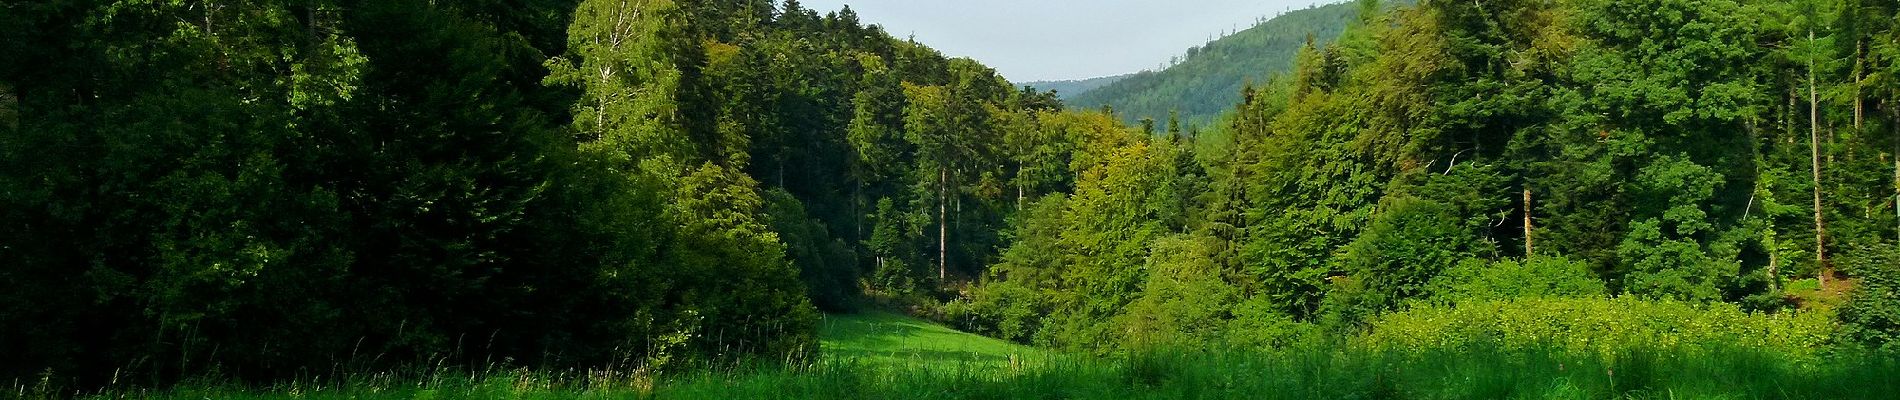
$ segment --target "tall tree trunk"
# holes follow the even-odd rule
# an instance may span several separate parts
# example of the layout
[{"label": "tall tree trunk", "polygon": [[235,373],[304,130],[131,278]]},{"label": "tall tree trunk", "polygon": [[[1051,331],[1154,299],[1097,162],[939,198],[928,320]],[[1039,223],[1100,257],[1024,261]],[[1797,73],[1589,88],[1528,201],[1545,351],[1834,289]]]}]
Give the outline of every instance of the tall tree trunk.
[{"label": "tall tree trunk", "polygon": [[1766,271],[1768,276],[1768,282],[1771,287],[1770,292],[1779,293],[1779,289],[1778,285],[1779,281],[1778,272],[1778,254],[1772,247],[1767,251],[1769,259],[1769,264]]},{"label": "tall tree trunk", "polygon": [[1533,255],[1533,229],[1531,213],[1532,207],[1532,192],[1527,186],[1523,193],[1523,210],[1524,216],[1523,220],[1525,256],[1527,259]]},{"label": "tall tree trunk", "polygon": [[[1815,226],[1815,251],[1818,270],[1817,281],[1821,287],[1825,287],[1826,280],[1831,272],[1825,255],[1825,223],[1823,215],[1821,169],[1821,154],[1819,145],[1818,104],[1818,90],[1815,79],[1814,62],[1811,55],[1808,61],[1808,78],[1810,89],[1810,122],[1811,166],[1813,189],[1813,215]],[[1814,42],[1814,33],[1810,29],[1809,34],[1810,43]]]},{"label": "tall tree trunk", "polygon": [[939,213],[939,280],[940,284],[947,279],[947,205],[948,201],[947,192],[947,174],[948,168],[940,169],[940,190]]},{"label": "tall tree trunk", "polygon": [[1022,162],[1018,160],[1018,171],[1016,175],[1018,190],[1018,195],[1016,203],[1018,211],[1022,209],[1025,200],[1026,184],[1024,180]]},{"label": "tall tree trunk", "polygon": [[1853,94],[1854,98],[1853,123],[1855,134],[1859,134],[1863,126],[1864,104],[1862,93],[1864,82],[1864,72],[1863,74],[1864,62],[1863,52],[1864,42],[1857,40],[1855,51],[1855,63],[1852,72],[1854,76],[1854,87]]},{"label": "tall tree trunk", "polygon": [[864,233],[863,229],[865,220],[865,216],[863,212],[865,179],[861,175],[857,178],[854,190],[851,221],[853,225],[853,232],[852,243],[864,239]]}]

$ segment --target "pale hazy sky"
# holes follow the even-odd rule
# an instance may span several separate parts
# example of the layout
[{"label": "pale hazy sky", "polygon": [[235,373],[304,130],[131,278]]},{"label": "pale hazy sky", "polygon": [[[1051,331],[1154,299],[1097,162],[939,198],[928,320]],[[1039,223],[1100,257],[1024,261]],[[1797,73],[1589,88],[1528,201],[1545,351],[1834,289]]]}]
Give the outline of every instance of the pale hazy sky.
[{"label": "pale hazy sky", "polygon": [[801,0],[804,6],[824,14],[849,4],[864,23],[882,25],[889,34],[901,39],[914,35],[917,41],[953,57],[968,56],[996,69],[1014,82],[1075,79],[1124,74],[1154,68],[1219,34],[1249,27],[1258,18],[1341,0]]}]

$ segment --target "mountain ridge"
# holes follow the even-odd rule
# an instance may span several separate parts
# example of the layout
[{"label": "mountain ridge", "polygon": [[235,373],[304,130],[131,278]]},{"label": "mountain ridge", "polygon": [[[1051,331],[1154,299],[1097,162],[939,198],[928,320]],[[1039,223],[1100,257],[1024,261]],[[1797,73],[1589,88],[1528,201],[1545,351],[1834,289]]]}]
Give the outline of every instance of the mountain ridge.
[{"label": "mountain ridge", "polygon": [[1135,75],[1135,73],[1122,74],[1080,79],[1035,81],[1018,83],[1018,86],[1030,87],[1045,92],[1054,92],[1060,99],[1067,100],[1102,87],[1116,83]]},{"label": "mountain ridge", "polygon": [[1318,47],[1337,39],[1358,16],[1358,6],[1351,2],[1314,6],[1284,13],[1243,30],[1188,49],[1180,62],[1161,70],[1140,71],[1085,92],[1059,94],[1073,109],[1093,109],[1108,106],[1123,120],[1133,123],[1145,117],[1165,121],[1173,110],[1178,112],[1182,122],[1188,126],[1208,125],[1239,101],[1242,88],[1249,82],[1260,82],[1291,69],[1298,51],[1310,40]]}]

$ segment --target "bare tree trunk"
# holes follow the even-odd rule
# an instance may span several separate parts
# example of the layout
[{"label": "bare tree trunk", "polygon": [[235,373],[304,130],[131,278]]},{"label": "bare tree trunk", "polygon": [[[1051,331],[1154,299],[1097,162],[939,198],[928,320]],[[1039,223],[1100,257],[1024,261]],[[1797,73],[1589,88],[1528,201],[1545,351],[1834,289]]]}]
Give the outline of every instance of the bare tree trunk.
[{"label": "bare tree trunk", "polygon": [[1533,229],[1531,213],[1532,207],[1532,192],[1527,186],[1523,193],[1523,204],[1524,220],[1523,220],[1525,254],[1526,260],[1533,255]]},{"label": "bare tree trunk", "polygon": [[864,229],[863,231],[865,216],[863,210],[865,201],[863,192],[865,186],[864,179],[861,174],[857,179],[853,196],[852,215],[851,219],[853,226],[854,235],[851,241],[863,240],[864,236]]},{"label": "bare tree trunk", "polygon": [[939,213],[939,278],[940,284],[947,279],[947,205],[948,201],[947,192],[947,168],[940,170],[940,190]]},{"label": "bare tree trunk", "polygon": [[1025,200],[1026,184],[1024,180],[1022,162],[1018,160],[1018,172],[1016,175],[1018,190],[1018,195],[1016,203],[1018,211],[1022,209]]},{"label": "bare tree trunk", "polygon": [[1777,271],[1778,269],[1778,256],[1776,250],[1768,248],[1769,264],[1767,268],[1768,280],[1771,287],[1771,292],[1779,293],[1779,289],[1778,285],[1779,279]]},{"label": "bare tree trunk", "polygon": [[1853,126],[1857,135],[1863,127],[1864,106],[1864,102],[1862,94],[1862,90],[1864,83],[1863,69],[1864,61],[1863,53],[1864,43],[1857,40],[1855,51],[1855,62],[1852,73],[1854,74],[1854,95]]},{"label": "bare tree trunk", "polygon": [[[1810,89],[1810,124],[1811,166],[1813,189],[1813,199],[1815,230],[1815,247],[1817,267],[1820,271],[1817,275],[1817,283],[1824,288],[1828,276],[1831,272],[1826,259],[1825,248],[1825,223],[1823,215],[1821,169],[1821,157],[1819,144],[1818,105],[1818,90],[1816,86],[1814,70],[1814,62],[1811,56],[1809,60],[1808,78]],[[1808,34],[1811,43],[1814,39],[1814,35],[1811,29]]]}]

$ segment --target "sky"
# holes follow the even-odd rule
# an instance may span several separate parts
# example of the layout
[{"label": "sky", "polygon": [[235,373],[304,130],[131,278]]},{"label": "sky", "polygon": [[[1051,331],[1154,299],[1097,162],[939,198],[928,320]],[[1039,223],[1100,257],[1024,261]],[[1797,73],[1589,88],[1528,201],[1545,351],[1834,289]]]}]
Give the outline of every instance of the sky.
[{"label": "sky", "polygon": [[1256,19],[1339,0],[801,0],[804,7],[825,14],[848,4],[864,23],[882,25],[888,33],[900,39],[911,37],[952,57],[970,57],[996,69],[1013,82],[1081,79],[1130,73],[1161,67],[1174,57],[1223,34],[1252,26]]}]

